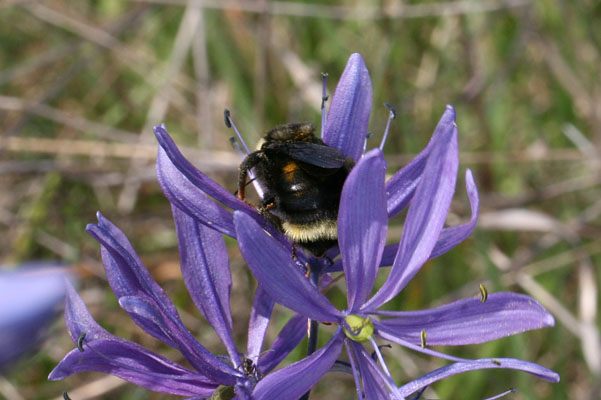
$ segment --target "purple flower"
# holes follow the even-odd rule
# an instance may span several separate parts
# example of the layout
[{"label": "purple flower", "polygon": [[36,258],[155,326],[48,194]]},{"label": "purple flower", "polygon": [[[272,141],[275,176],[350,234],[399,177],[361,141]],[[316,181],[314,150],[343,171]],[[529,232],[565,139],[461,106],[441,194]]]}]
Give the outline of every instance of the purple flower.
[{"label": "purple flower", "polygon": [[[157,163],[159,182],[171,202],[196,221],[238,239],[244,255],[260,284],[278,302],[317,321],[338,323],[339,328],[326,347],[320,350],[323,358],[333,362],[345,341],[357,380],[361,376],[366,394],[379,398],[385,384],[399,396],[409,394],[434,381],[465,370],[489,368],[508,368],[521,369],[552,381],[559,380],[557,374],[535,364],[516,360],[466,360],[445,355],[423,347],[430,345],[479,343],[537,328],[554,325],[553,318],[534,300],[526,296],[508,293],[492,294],[484,304],[478,299],[465,299],[436,309],[411,312],[385,312],[378,309],[402,290],[427,260],[447,252],[470,235],[476,224],[479,207],[478,193],[470,170],[465,174],[472,215],[468,223],[448,228],[443,227],[455,186],[458,165],[455,111],[448,105],[427,147],[407,165],[384,182],[385,163],[378,149],[363,155],[372,100],[371,82],[364,62],[360,54],[352,54],[334,94],[323,134],[324,141],[358,162],[345,183],[338,219],[340,256],[327,272],[344,270],[347,282],[348,309],[338,311],[304,276],[304,265],[326,265],[324,261],[299,252],[297,262],[292,260],[290,242],[255,211],[202,173],[183,157],[163,126],[154,128],[160,146]],[[425,353],[439,356],[456,362],[397,389],[371,358],[368,352],[353,339],[374,340],[364,333],[372,328],[375,335]],[[403,211],[412,202],[400,243],[385,246],[387,220]],[[392,266],[388,279],[375,295],[369,299],[379,266]],[[234,210],[233,214],[216,204],[210,197]],[[327,253],[332,259],[338,255],[337,249]],[[362,332],[356,336],[350,324]]]},{"label": "purple flower", "polygon": [[228,356],[216,356],[195,339],[183,324],[174,305],[146,269],[123,233],[99,213],[97,225],[88,224],[87,231],[100,242],[103,261],[109,283],[121,306],[141,328],[151,335],[181,352],[191,367],[185,367],[150,351],[135,343],[112,335],[97,324],[72,286],[68,285],[65,317],[69,334],[78,347],[68,353],[50,374],[49,379],[57,381],[77,372],[94,371],[109,373],[148,389],[197,399],[211,396],[215,390],[230,390],[233,386],[239,399],[272,399],[263,393],[277,392],[290,385],[285,380],[301,371],[308,371],[294,379],[294,386],[301,391],[309,390],[334,360],[329,358],[336,357],[324,349],[310,357],[272,373],[268,374],[303,338],[307,323],[307,317],[295,315],[283,328],[269,350],[261,356],[261,349],[274,302],[260,288],[256,294],[251,314],[246,355],[239,354],[233,342],[230,306],[231,277],[225,244],[221,234],[200,224],[173,206],[173,212],[178,236],[182,271],[185,283],[195,304],[220,338],[228,352]]},{"label": "purple flower", "polygon": [[4,267],[0,267],[0,370],[8,366],[27,351],[35,347],[43,337],[47,327],[58,314],[65,295],[65,278],[67,274],[65,268],[38,262],[23,266],[16,270],[7,271]]},{"label": "purple flower", "polygon": [[[454,191],[458,165],[457,126],[451,117],[452,109],[448,108],[434,134],[421,176],[414,190],[413,200],[408,212],[400,242],[387,249],[395,253],[388,279],[370,299],[378,269],[386,256],[385,247],[389,210],[393,208],[385,181],[386,164],[379,148],[368,152],[352,170],[344,185],[338,217],[338,237],[341,257],[338,263],[344,271],[347,287],[347,308],[342,311],[335,308],[323,294],[306,279],[289,252],[249,215],[239,211],[234,213],[234,222],[241,251],[259,283],[277,302],[316,321],[338,324],[339,328],[330,341],[328,351],[340,353],[343,341],[347,343],[354,370],[359,372],[367,398],[383,398],[383,382],[397,397],[406,396],[435,381],[463,371],[488,368],[506,368],[522,370],[550,381],[559,381],[557,374],[541,366],[524,361],[508,359],[465,360],[429,350],[428,345],[459,345],[480,343],[526,331],[554,325],[553,317],[532,298],[520,294],[498,293],[489,295],[485,302],[477,298],[468,298],[430,310],[414,311],[380,311],[379,308],[399,293],[430,257],[441,253],[454,245],[458,232],[463,236],[465,228],[450,228],[444,232],[443,227]],[[359,341],[373,341],[373,335],[419,351],[457,362],[427,375],[397,389],[386,372],[379,369]],[[478,203],[476,188],[469,169],[466,176],[469,197],[473,205]]]}]

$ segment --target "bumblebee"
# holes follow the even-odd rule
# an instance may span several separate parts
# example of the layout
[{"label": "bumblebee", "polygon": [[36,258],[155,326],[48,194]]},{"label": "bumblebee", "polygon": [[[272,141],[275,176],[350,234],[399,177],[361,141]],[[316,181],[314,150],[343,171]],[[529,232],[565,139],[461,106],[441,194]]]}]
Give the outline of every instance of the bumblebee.
[{"label": "bumblebee", "polygon": [[263,200],[256,208],[293,242],[308,250],[318,257],[324,256],[326,250],[337,244],[337,219],[341,193],[344,182],[354,164],[353,160],[347,157],[338,149],[328,146],[314,134],[316,128],[310,123],[291,123],[277,126],[266,133],[257,146],[258,150],[248,155],[240,165],[237,196],[245,202],[245,188],[250,170],[265,191]]}]

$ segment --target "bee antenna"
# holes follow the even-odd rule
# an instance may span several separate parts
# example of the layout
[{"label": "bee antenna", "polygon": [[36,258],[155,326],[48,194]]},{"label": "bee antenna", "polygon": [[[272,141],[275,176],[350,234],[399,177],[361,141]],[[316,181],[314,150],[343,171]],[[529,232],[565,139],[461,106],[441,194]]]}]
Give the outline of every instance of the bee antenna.
[{"label": "bee antenna", "polygon": [[389,103],[384,103],[384,105],[389,111],[389,115],[386,126],[382,141],[380,145],[380,150],[383,150],[383,148],[387,138],[390,126],[392,120],[396,118],[396,112],[392,105]]},{"label": "bee antenna", "polygon": [[325,110],[325,104],[329,98],[329,97],[327,93],[327,80],[328,74],[323,72],[321,73],[322,77],[322,89],[321,112],[321,137],[323,138],[326,122],[327,116]]},{"label": "bee antenna", "polygon": [[251,153],[250,152],[250,151],[233,120],[231,117],[231,114],[229,109],[224,109],[224,120],[226,127],[231,128],[233,128],[236,134],[246,153],[247,154]]}]

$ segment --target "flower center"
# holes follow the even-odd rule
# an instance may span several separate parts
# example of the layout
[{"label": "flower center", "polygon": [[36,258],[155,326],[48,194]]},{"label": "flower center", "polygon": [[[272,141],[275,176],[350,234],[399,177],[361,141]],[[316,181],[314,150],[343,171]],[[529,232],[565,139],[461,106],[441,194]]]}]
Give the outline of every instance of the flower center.
[{"label": "flower center", "polygon": [[359,342],[365,342],[369,340],[372,335],[374,330],[374,326],[369,317],[363,317],[356,315],[348,315],[345,320],[351,330],[350,331],[344,326],[344,332],[347,337],[352,340]]}]

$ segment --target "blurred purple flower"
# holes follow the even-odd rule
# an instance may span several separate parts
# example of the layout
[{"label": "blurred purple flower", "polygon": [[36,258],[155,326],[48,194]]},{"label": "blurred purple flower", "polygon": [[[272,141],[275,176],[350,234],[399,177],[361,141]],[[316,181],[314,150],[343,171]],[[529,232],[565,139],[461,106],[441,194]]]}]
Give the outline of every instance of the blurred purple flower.
[{"label": "blurred purple flower", "polygon": [[64,267],[39,262],[21,267],[17,270],[7,270],[0,266],[0,369],[7,367],[20,356],[37,345],[46,332],[48,326],[58,314],[66,292],[65,280],[67,273]]},{"label": "blurred purple flower", "polygon": [[[376,276],[385,254],[387,223],[392,205],[385,178],[386,163],[380,150],[375,149],[365,154],[351,172],[344,184],[338,216],[338,238],[341,256],[337,264],[344,272],[347,288],[347,308],[343,311],[336,309],[320,291],[307,280],[287,250],[246,213],[238,211],[234,213],[234,223],[239,244],[243,255],[260,285],[279,303],[316,321],[338,324],[338,328],[322,357],[340,353],[343,341],[347,345],[361,398],[358,376],[362,379],[364,392],[367,398],[388,398],[385,384],[395,398],[404,397],[437,380],[468,370],[491,368],[505,368],[522,370],[553,382],[560,380],[556,373],[536,364],[520,360],[506,359],[468,360],[450,356],[429,349],[426,345],[460,345],[481,343],[530,330],[554,325],[553,317],[539,304],[528,296],[510,293],[491,294],[484,303],[478,298],[468,298],[430,310],[412,311],[379,311],[380,307],[396,296],[409,282],[427,260],[453,247],[466,231],[474,228],[470,225],[442,230],[454,193],[458,166],[457,129],[452,108],[448,107],[433,136],[421,175],[414,189],[412,204],[407,214],[400,243],[388,247],[388,252],[395,252],[388,279],[370,299]],[[399,388],[395,386],[380,358],[381,370],[359,342],[370,341],[379,354],[373,336],[428,354],[454,361],[453,365],[435,371]],[[478,195],[470,170],[465,174],[470,202],[477,207]]]},{"label": "blurred purple flower", "polygon": [[281,386],[290,384],[282,380],[303,370],[308,370],[293,381],[300,390],[308,390],[325,371],[323,365],[330,365],[330,360],[324,350],[299,362],[267,375],[304,337],[307,318],[300,315],[292,317],[267,352],[261,355],[261,349],[274,302],[261,290],[257,291],[251,314],[246,355],[242,356],[236,349],[233,339],[230,305],[231,278],[227,251],[221,234],[198,223],[173,206],[173,212],[178,236],[182,271],[185,283],[195,304],[223,342],[229,357],[216,356],[199,343],[183,324],[175,307],[146,269],[123,233],[98,212],[98,225],[88,224],[87,231],[100,242],[103,261],[109,283],[121,306],[141,328],[154,337],[181,352],[191,367],[185,367],[162,357],[133,342],[112,335],[97,324],[72,286],[68,284],[65,317],[68,330],[73,341],[78,347],[68,353],[50,374],[49,379],[58,381],[78,372],[95,371],[109,373],[148,389],[198,399],[211,396],[215,391],[234,387],[239,399],[271,399],[261,395],[262,391],[277,392]]}]

